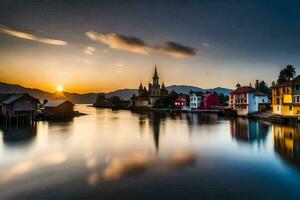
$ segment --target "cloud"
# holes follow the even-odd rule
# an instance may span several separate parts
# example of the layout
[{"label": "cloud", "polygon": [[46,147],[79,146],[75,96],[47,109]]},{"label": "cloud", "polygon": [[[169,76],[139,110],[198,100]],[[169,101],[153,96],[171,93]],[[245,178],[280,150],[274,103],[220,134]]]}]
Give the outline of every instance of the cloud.
[{"label": "cloud", "polygon": [[87,37],[94,41],[98,41],[103,43],[109,46],[110,48],[133,52],[134,53],[147,55],[151,53],[155,53],[168,55],[177,58],[181,58],[189,56],[193,56],[196,55],[196,51],[193,48],[182,45],[181,44],[169,41],[170,42],[165,42],[164,44],[155,46],[150,45],[143,40],[139,38],[132,36],[127,36],[114,33],[102,34],[104,33],[98,33],[94,31],[90,31],[85,33]]},{"label": "cloud", "polygon": [[207,43],[202,43],[203,46],[207,47],[211,46]]},{"label": "cloud", "polygon": [[146,45],[144,41],[136,37],[130,36],[126,36],[114,33],[105,34],[99,33],[92,31],[90,31],[86,33],[87,37],[95,41],[99,41],[103,43],[108,45],[110,48],[115,49],[124,50],[140,54],[149,54],[150,50],[150,48]]},{"label": "cloud", "polygon": [[66,45],[67,43],[67,42],[60,40],[45,38],[35,35],[19,31],[16,30],[10,27],[5,26],[1,25],[0,26],[0,33],[8,35],[19,38],[23,39],[30,40],[46,44],[55,45],[60,45],[58,46]]},{"label": "cloud", "polygon": [[176,58],[181,58],[189,56],[193,56],[197,54],[196,53],[195,49],[173,42],[169,42],[171,41],[167,42],[162,46],[161,47],[157,47],[158,50],[162,51],[162,53],[172,56]]},{"label": "cloud", "polygon": [[88,46],[89,47],[85,47],[83,51],[84,53],[88,55],[92,55],[96,50],[94,47]]},{"label": "cloud", "polygon": [[125,67],[124,66],[124,64],[118,63],[116,63],[115,66],[121,68]]}]

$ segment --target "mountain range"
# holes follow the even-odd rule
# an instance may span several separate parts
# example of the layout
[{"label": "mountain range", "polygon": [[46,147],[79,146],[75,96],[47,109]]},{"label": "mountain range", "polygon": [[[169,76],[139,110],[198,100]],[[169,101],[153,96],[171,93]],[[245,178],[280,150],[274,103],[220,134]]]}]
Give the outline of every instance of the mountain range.
[{"label": "mountain range", "polygon": [[[27,88],[16,84],[12,84],[0,82],[0,93],[28,93],[33,96],[41,100],[46,99],[51,100],[55,99],[56,94],[34,88]],[[233,90],[226,88],[218,87],[210,89],[204,89],[199,87],[184,85],[173,85],[166,87],[169,92],[174,91],[178,93],[182,93],[185,94],[192,90],[195,91],[199,91],[206,92],[204,91],[215,92],[221,94],[227,95]],[[64,92],[65,97],[69,100],[75,103],[81,103],[90,104],[95,102],[98,93],[86,93],[80,94],[78,93]],[[129,100],[132,95],[137,93],[137,89],[120,89],[115,91],[106,93],[105,94],[107,98],[114,96],[118,96],[122,99]]]}]

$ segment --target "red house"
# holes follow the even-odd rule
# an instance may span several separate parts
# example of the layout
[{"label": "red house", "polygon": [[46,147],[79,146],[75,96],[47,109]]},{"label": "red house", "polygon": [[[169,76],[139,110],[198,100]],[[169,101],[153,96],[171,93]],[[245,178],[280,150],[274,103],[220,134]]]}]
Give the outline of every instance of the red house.
[{"label": "red house", "polygon": [[207,93],[209,94],[204,94],[202,97],[202,103],[203,101],[202,109],[209,109],[213,106],[219,106],[219,95],[217,94],[211,93]]},{"label": "red house", "polygon": [[175,107],[179,109],[181,109],[186,106],[186,100],[187,102],[186,96],[179,96],[175,101]]}]

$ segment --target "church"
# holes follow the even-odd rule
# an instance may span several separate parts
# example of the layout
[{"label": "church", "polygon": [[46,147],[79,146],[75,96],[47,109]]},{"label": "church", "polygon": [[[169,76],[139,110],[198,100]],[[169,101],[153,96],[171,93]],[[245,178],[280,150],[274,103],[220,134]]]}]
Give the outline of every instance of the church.
[{"label": "church", "polygon": [[138,91],[138,95],[133,95],[132,100],[132,106],[134,107],[149,108],[154,107],[156,101],[159,99],[168,95],[168,92],[165,86],[164,82],[162,82],[162,85],[160,85],[159,80],[157,69],[156,65],[155,64],[154,74],[152,78],[152,83],[149,83],[148,87],[148,91],[145,85],[144,87],[141,81]]}]

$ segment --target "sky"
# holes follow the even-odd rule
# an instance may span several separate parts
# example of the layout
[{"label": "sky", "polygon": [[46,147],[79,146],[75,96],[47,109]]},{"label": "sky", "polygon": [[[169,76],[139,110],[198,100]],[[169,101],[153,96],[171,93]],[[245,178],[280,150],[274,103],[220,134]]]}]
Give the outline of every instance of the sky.
[{"label": "sky", "polygon": [[1,0],[0,5],[0,81],[19,84],[28,87],[33,87],[53,92],[58,85],[63,86],[65,90],[78,93],[93,92],[106,92],[124,88],[137,88],[142,80],[145,85],[150,81],[156,64],[160,78],[167,86],[175,84],[190,85],[206,88],[221,87],[234,88],[237,82],[243,85],[253,84],[256,79],[264,80],[270,85],[272,81],[276,81],[280,69],[289,64],[293,64],[298,72],[300,64],[300,2],[294,1],[260,0],[235,1],[215,0],[149,1],[137,0],[119,1],[113,0],[101,1],[91,0],[79,1],[33,0],[29,1],[21,0]]}]

